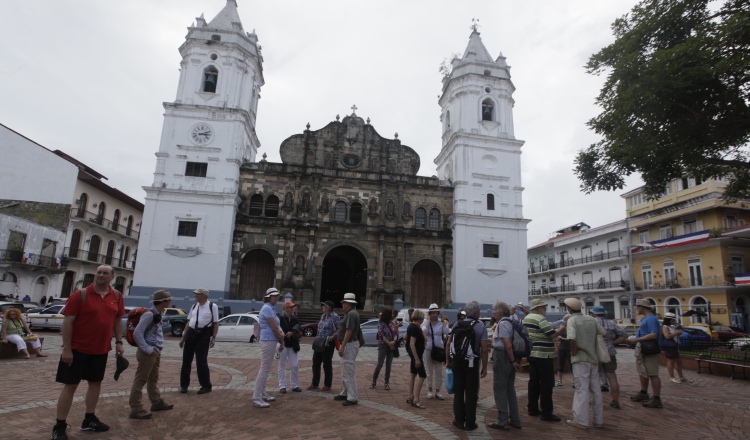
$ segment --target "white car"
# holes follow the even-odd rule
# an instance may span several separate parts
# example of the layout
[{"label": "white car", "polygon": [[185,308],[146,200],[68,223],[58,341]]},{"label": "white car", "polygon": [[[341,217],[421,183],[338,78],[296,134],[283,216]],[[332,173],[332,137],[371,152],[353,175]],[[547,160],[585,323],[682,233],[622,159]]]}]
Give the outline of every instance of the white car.
[{"label": "white car", "polygon": [[61,329],[64,318],[64,315],[60,314],[65,304],[57,304],[46,308],[38,313],[32,313],[28,314],[27,321],[30,329]]},{"label": "white car", "polygon": [[247,313],[245,314],[232,314],[225,317],[218,321],[218,329],[216,339],[218,341],[232,341],[249,342],[251,343],[255,341],[254,332],[255,323],[259,323],[259,318],[258,314],[253,314]]}]

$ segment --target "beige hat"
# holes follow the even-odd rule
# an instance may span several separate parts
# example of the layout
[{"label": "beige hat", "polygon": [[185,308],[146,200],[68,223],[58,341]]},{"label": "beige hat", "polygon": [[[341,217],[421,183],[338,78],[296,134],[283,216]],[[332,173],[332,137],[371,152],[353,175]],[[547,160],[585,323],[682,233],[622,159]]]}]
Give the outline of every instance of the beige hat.
[{"label": "beige hat", "polygon": [[200,294],[208,296],[209,292],[210,291],[204,288],[199,288],[193,291],[195,292],[192,293]]},{"label": "beige hat", "polygon": [[573,310],[577,310],[580,311],[581,309],[582,304],[580,300],[576,298],[568,298],[564,300],[565,305],[569,307]]},{"label": "beige hat", "polygon": [[351,303],[352,304],[357,304],[356,298],[355,294],[351,293],[345,293],[344,298],[342,301],[343,302]]},{"label": "beige hat", "polygon": [[532,310],[533,310],[539,307],[545,306],[549,305],[546,302],[540,299],[533,299],[530,303],[529,309]]},{"label": "beige hat", "polygon": [[640,306],[650,308],[654,307],[653,306],[649,300],[645,299],[640,299],[636,302],[636,306]]},{"label": "beige hat", "polygon": [[274,287],[270,287],[272,288],[267,289],[266,293],[265,298],[269,298],[271,296],[276,296],[280,295],[280,292]]},{"label": "beige hat", "polygon": [[433,303],[429,306],[429,312],[434,311],[440,311],[440,309],[437,304]]},{"label": "beige hat", "polygon": [[669,312],[664,315],[664,319],[676,319],[676,315],[673,313]]},{"label": "beige hat", "polygon": [[167,290],[159,290],[153,293],[153,300],[150,301],[151,303],[164,301],[173,299],[171,296],[170,292]]}]

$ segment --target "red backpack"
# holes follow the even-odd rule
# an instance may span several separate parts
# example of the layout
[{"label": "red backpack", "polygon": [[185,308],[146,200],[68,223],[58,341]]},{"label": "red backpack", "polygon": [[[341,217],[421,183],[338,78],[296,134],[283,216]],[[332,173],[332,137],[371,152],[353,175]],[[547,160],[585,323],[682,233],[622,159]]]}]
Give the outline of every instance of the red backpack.
[{"label": "red backpack", "polygon": [[[142,314],[150,310],[142,307],[137,307],[130,311],[128,315],[126,326],[126,333],[125,337],[128,343],[132,346],[137,347],[137,344],[134,338],[134,332],[141,318]],[[149,326],[146,331],[150,330],[154,324],[153,322]]]}]

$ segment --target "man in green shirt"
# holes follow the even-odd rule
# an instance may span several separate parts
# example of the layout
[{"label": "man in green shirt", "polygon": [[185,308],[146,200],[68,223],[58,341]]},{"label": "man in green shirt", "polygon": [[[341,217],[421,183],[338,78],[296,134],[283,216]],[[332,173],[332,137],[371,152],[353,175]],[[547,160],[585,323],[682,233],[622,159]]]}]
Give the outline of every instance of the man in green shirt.
[{"label": "man in green shirt", "polygon": [[566,420],[569,425],[582,429],[587,429],[589,424],[589,403],[593,394],[594,425],[600,429],[603,425],[603,413],[601,389],[599,383],[599,361],[596,348],[597,338],[607,333],[592,316],[584,316],[581,312],[582,302],[575,298],[567,298],[564,302],[571,316],[568,321],[567,333],[571,348],[571,362],[575,384],[575,392],[573,402],[573,420]]},{"label": "man in green shirt", "polygon": [[541,420],[556,422],[562,420],[557,416],[553,414],[553,406],[552,395],[554,384],[554,365],[555,351],[554,338],[558,337],[566,328],[563,324],[557,331],[550,325],[545,316],[547,312],[547,305],[543,300],[533,299],[529,307],[529,314],[523,319],[523,325],[527,328],[532,345],[532,350],[529,358],[528,411],[529,416],[541,416]]},{"label": "man in green shirt", "polygon": [[334,397],[334,400],[344,401],[342,405],[346,406],[357,405],[358,399],[355,371],[355,362],[359,349],[360,318],[356,310],[356,303],[355,294],[351,293],[346,293],[342,302],[345,314],[339,328],[338,337],[340,344],[339,355],[342,359],[342,379],[344,388],[340,394]]}]

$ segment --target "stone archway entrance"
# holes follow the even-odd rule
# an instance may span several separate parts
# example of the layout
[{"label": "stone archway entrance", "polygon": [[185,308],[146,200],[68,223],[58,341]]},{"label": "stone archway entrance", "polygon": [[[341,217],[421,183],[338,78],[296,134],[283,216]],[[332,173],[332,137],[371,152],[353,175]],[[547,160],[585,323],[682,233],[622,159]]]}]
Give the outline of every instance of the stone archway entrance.
[{"label": "stone archway entrance", "polygon": [[352,246],[339,246],[329,251],[323,262],[320,298],[324,301],[331,300],[338,308],[345,293],[355,293],[357,300],[357,308],[364,308],[367,292],[367,261],[361,252]]},{"label": "stone archway entrance", "polygon": [[242,299],[249,300],[253,299],[262,301],[265,295],[266,290],[275,285],[275,262],[273,257],[268,251],[257,249],[249,252],[244,256],[241,265],[238,299]]},{"label": "stone archway entrance", "polygon": [[440,307],[442,306],[442,270],[436,262],[426,259],[418,262],[414,267],[412,271],[411,288],[411,295],[409,303],[409,307],[420,308],[428,308],[430,304],[435,303]]}]

